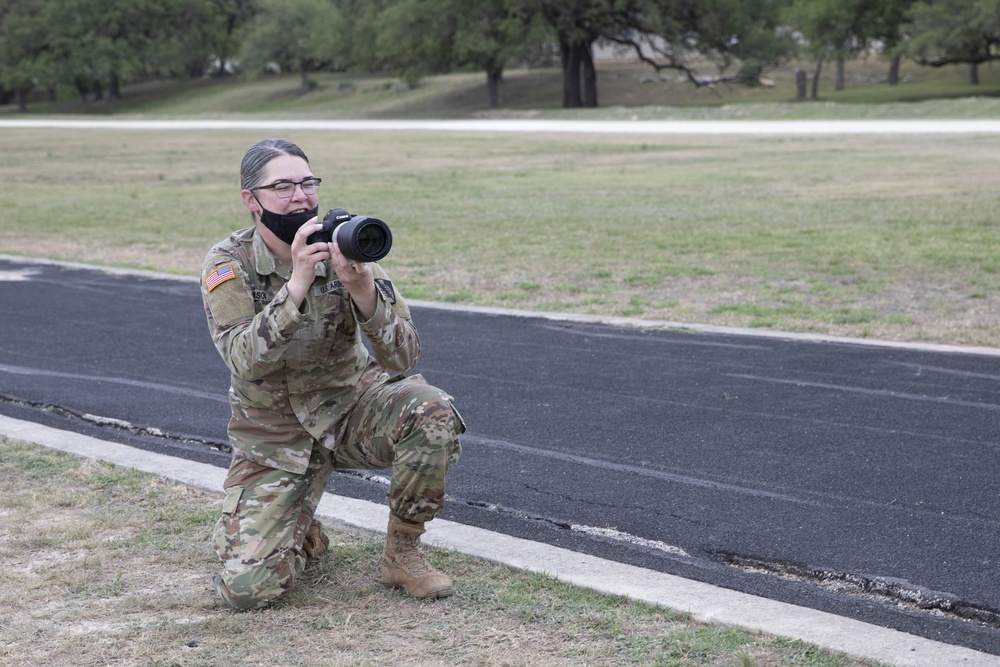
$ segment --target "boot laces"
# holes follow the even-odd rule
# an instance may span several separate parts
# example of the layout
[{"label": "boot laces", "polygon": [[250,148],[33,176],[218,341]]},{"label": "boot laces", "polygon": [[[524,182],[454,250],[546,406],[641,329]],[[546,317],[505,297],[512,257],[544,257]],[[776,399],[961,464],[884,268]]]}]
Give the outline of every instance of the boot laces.
[{"label": "boot laces", "polygon": [[425,557],[419,548],[417,539],[396,534],[396,548],[395,559],[400,566],[408,571],[413,577],[419,577],[436,571],[427,561]]}]

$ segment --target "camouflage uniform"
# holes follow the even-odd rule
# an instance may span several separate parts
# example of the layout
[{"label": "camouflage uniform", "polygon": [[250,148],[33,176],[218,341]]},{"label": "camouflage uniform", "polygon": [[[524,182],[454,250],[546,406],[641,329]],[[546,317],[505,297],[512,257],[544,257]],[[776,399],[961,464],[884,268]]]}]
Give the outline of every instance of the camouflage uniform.
[{"label": "camouflage uniform", "polygon": [[[416,365],[420,344],[407,307],[380,266],[372,264],[378,295],[376,312],[370,320],[361,322],[348,294],[326,261],[317,264],[314,283],[300,310],[288,298],[286,285],[291,273],[277,261],[252,227],[235,233],[208,253],[203,267],[202,294],[211,335],[232,376],[229,397],[232,410],[228,431],[233,450],[222,514],[214,533],[215,547],[224,569],[215,579],[216,592],[237,610],[267,605],[292,587],[307,558],[303,543],[327,481],[335,468],[393,468],[387,503],[394,515],[416,522],[426,522],[442,511],[446,470],[460,455],[458,435],[466,429],[448,394],[427,384],[420,375],[390,378],[387,371],[401,374]],[[368,339],[372,354],[364,347],[363,338]]]}]

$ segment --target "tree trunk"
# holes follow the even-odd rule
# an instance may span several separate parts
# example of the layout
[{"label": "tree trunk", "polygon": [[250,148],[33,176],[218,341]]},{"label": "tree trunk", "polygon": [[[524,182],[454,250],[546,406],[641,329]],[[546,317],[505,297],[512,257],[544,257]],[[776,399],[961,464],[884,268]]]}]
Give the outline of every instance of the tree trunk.
[{"label": "tree trunk", "polygon": [[214,77],[222,77],[228,75],[226,68],[226,64],[228,57],[224,48],[217,56],[219,64],[217,69],[208,73],[209,76]]},{"label": "tree trunk", "polygon": [[95,81],[92,87],[94,99],[95,103],[104,100],[104,91],[103,86],[99,80]]},{"label": "tree trunk", "polygon": [[807,72],[800,68],[795,70],[796,100],[806,100],[807,90]]},{"label": "tree trunk", "polygon": [[583,69],[583,106],[590,108],[595,108],[598,106],[597,85],[597,77],[592,54],[592,44],[580,45],[582,67]]},{"label": "tree trunk", "polygon": [[563,108],[578,108],[583,106],[580,83],[581,52],[578,45],[566,45],[561,47],[563,59]]},{"label": "tree trunk", "polygon": [[823,64],[823,57],[820,57],[813,75],[812,82],[811,99],[815,100],[818,99],[818,86]]},{"label": "tree trunk", "polygon": [[304,64],[300,66],[301,86],[301,90],[302,94],[308,93],[310,89],[307,66]]},{"label": "tree trunk", "polygon": [[26,94],[24,90],[19,88],[15,92],[15,96],[18,109],[20,112],[24,112],[27,110],[26,101]]},{"label": "tree trunk", "polygon": [[888,85],[897,85],[899,81],[899,75],[901,60],[901,56],[897,55],[892,58],[890,65],[888,77]]},{"label": "tree trunk", "polygon": [[842,91],[845,89],[845,62],[843,57],[838,57],[836,60],[835,90]]},{"label": "tree trunk", "polygon": [[55,103],[57,100],[57,86],[54,84],[49,85],[47,90],[50,103]]},{"label": "tree trunk", "polygon": [[500,107],[499,90],[502,77],[502,68],[498,67],[492,67],[487,69],[486,73],[488,98],[489,108],[495,109]]},{"label": "tree trunk", "polygon": [[121,99],[120,80],[117,72],[112,72],[109,78],[109,86],[108,95],[109,99],[116,100]]},{"label": "tree trunk", "polygon": [[970,71],[969,69],[970,77],[970,85],[979,85],[980,83],[978,72],[978,63],[972,62],[974,63],[970,63]]}]

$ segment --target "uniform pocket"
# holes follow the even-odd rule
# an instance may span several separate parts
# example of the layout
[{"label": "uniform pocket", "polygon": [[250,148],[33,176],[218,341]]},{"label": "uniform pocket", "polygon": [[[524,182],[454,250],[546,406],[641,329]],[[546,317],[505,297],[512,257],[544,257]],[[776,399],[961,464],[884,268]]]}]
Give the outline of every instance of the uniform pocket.
[{"label": "uniform pocket", "polygon": [[225,514],[232,514],[236,512],[243,492],[243,486],[237,486],[226,489],[226,495],[223,502],[222,511]]},{"label": "uniform pocket", "polygon": [[238,512],[240,502],[244,488],[243,486],[235,486],[226,490],[226,495],[223,501],[222,514],[213,530],[213,547],[219,559],[226,564],[238,557],[238,549],[240,542],[240,524]]}]

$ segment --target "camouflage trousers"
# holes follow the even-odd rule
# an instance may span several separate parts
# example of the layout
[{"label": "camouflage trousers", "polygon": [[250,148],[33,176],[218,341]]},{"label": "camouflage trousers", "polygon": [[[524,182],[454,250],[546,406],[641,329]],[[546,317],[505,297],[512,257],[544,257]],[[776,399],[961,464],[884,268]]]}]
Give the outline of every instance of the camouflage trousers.
[{"label": "camouflage trousers", "polygon": [[221,515],[213,534],[214,548],[224,567],[214,578],[215,591],[228,605],[239,610],[265,607],[291,589],[308,560],[302,545],[331,473],[337,468],[366,469],[391,468],[392,474],[387,499],[391,512],[409,521],[426,522],[439,514],[445,502],[445,479],[449,466],[460,457],[461,448],[458,437],[466,428],[447,394],[416,377],[376,385],[366,392],[340,429],[313,447],[307,470],[302,475],[271,468],[234,454],[224,486],[226,493]]}]

